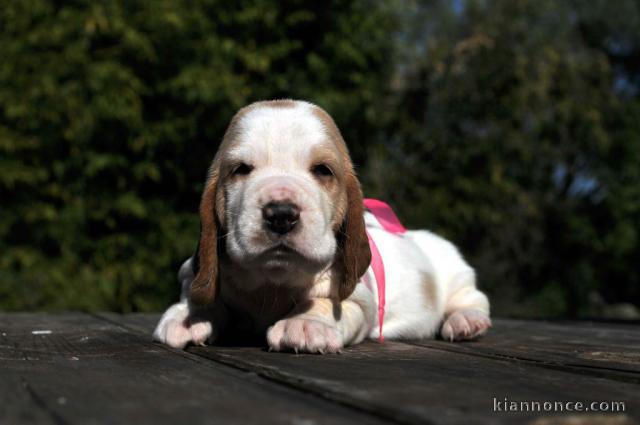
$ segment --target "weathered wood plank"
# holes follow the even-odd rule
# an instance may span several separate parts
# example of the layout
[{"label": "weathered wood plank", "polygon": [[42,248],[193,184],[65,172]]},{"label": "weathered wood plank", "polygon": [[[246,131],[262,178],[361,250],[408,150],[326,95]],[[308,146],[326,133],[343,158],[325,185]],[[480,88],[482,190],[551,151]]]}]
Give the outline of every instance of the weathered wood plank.
[{"label": "weathered wood plank", "polygon": [[[3,368],[4,365],[0,367],[0,396],[2,400],[0,403],[0,424],[20,424],[24,425],[31,424],[44,425],[61,423],[60,418],[56,416],[54,412],[49,412],[38,397],[21,377],[8,373]],[[2,359],[0,359],[0,364],[2,364]]]},{"label": "weathered wood plank", "polygon": [[[474,355],[472,351],[466,352],[453,352],[401,343],[388,342],[383,345],[368,342],[348,349],[341,356],[322,356],[269,353],[262,348],[244,347],[190,347],[189,352],[244,370],[252,371],[265,378],[370,412],[385,418],[407,423],[519,423],[540,415],[529,413],[502,413],[493,411],[493,400],[532,401],[622,401],[626,403],[627,414],[640,411],[640,385],[542,368],[522,362]],[[144,320],[135,322],[124,318],[132,327],[148,333],[155,323],[146,324]]]},{"label": "weathered wood plank", "polygon": [[518,422],[537,416],[528,413],[510,414],[497,414],[493,409],[493,400],[544,401],[624,401],[629,412],[638,412],[640,408],[640,386],[559,371],[541,369],[524,364],[436,350],[397,343],[386,343],[382,346],[369,342],[346,350],[342,356],[317,356],[270,353],[250,348],[192,347],[189,351],[214,360],[255,372],[270,379],[279,380],[293,386],[320,394],[332,400],[338,400],[388,418],[411,423],[426,421],[437,423],[468,423],[470,415],[479,422],[490,423]]},{"label": "weathered wood plank", "polygon": [[453,344],[445,341],[433,340],[412,341],[417,345],[447,351],[537,363],[542,366],[570,369],[574,371],[624,380],[640,382],[640,331],[637,326],[588,322],[557,322],[496,319],[490,332],[484,337],[476,341]]},{"label": "weathered wood plank", "polygon": [[113,423],[163,424],[240,423],[245,424],[284,423],[382,423],[373,417],[267,381],[256,376],[183,352],[171,350],[150,342],[150,338],[129,332],[109,322],[82,314],[49,315],[41,314],[0,314],[0,395],[12,403],[9,409],[3,408],[0,417],[3,424],[20,423],[91,424]]},{"label": "weathered wood plank", "polygon": [[[640,328],[632,325],[589,322],[556,322],[532,320],[494,319],[494,326],[487,335],[477,341],[452,343],[440,340],[430,340],[410,341],[411,344],[442,350],[514,361],[524,361],[534,365],[564,368],[572,371],[640,383]],[[111,313],[102,313],[103,317],[110,318],[150,335],[159,319],[158,314],[135,314],[123,316]]]},{"label": "weathered wood plank", "polygon": [[98,318],[109,321],[136,331],[151,338],[152,333],[160,319],[161,314],[155,313],[143,313],[121,314],[110,312],[100,312],[92,315]]}]

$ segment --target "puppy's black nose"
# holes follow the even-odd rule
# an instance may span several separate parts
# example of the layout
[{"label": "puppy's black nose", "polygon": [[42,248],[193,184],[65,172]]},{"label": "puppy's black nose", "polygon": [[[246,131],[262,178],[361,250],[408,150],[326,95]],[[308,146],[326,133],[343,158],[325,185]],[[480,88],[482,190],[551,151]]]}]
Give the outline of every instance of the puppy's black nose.
[{"label": "puppy's black nose", "polygon": [[288,233],[294,228],[300,217],[300,213],[299,209],[295,204],[287,202],[271,202],[262,207],[262,214],[268,229],[281,235]]}]

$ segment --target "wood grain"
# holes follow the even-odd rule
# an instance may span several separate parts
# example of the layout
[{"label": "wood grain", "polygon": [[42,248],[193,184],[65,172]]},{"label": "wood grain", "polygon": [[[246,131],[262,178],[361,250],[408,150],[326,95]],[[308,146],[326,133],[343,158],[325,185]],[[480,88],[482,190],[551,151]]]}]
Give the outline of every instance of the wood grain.
[{"label": "wood grain", "polygon": [[[81,314],[48,315],[44,314],[0,314],[0,393],[3,399],[0,415],[1,424],[27,423],[82,424],[206,424],[264,424],[268,418],[268,423],[304,424],[325,423],[383,423],[374,417],[265,380],[250,372],[245,372],[180,351],[171,350],[151,342],[150,337],[130,332],[105,320]],[[43,334],[33,334],[33,331],[50,331]]]},{"label": "wood grain", "polygon": [[489,333],[478,341],[455,343],[437,340],[412,341],[415,345],[441,350],[500,359],[525,362],[534,365],[631,382],[640,383],[640,330],[639,326],[588,322],[558,322],[497,319]]},{"label": "wood grain", "polygon": [[[541,327],[527,333],[518,328],[519,323],[503,325],[499,320],[492,337],[487,337],[485,343],[453,344],[441,341],[425,341],[410,343],[387,342],[383,346],[371,341],[346,349],[342,355],[334,356],[299,355],[266,352],[263,347],[190,347],[189,352],[238,369],[253,372],[265,379],[338,403],[399,423],[440,423],[444,424],[489,423],[519,423],[540,418],[541,414],[523,413],[497,413],[493,411],[493,400],[528,401],[625,401],[627,412],[624,416],[607,416],[611,419],[627,420],[629,414],[640,411],[638,375],[631,367],[620,372],[618,361],[599,363],[601,376],[594,376],[584,372],[585,367],[563,369],[562,359],[569,358],[574,350],[585,348],[587,343],[596,347],[601,339],[601,349],[623,350],[619,337],[630,330],[616,327],[597,333],[577,323],[576,329],[566,325],[556,326],[534,322],[526,322],[529,328]],[[110,316],[110,320],[119,321],[133,330],[149,333],[157,318],[142,318]],[[546,358],[555,350],[558,356],[558,368],[539,367],[537,362],[531,363],[527,358]],[[524,360],[490,354],[506,352],[512,345],[522,351]],[[623,373],[629,381],[619,382]],[[568,333],[574,336],[572,340],[567,338]],[[575,334],[586,334],[579,338]]]}]

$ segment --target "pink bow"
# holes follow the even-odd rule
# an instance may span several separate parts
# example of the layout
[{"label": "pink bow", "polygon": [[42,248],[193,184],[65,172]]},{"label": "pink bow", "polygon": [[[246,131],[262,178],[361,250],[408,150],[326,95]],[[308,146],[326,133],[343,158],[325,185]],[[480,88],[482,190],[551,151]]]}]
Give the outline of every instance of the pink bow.
[{"label": "pink bow", "polygon": [[[378,297],[379,338],[380,343],[384,342],[384,338],[382,333],[385,309],[385,294],[386,282],[384,264],[378,248],[368,231],[367,234],[372,256],[371,261],[371,266],[377,283]],[[366,198],[363,202],[365,206],[374,216],[385,231],[395,234],[402,234],[406,232],[406,228],[401,223],[389,205],[379,200]]]}]

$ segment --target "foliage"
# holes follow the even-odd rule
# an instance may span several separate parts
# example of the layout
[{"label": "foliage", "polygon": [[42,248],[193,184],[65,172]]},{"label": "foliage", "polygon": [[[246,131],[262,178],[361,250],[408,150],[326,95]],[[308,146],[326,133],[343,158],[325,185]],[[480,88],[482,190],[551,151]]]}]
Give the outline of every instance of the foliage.
[{"label": "foliage", "polygon": [[[505,315],[591,315],[589,296],[600,292],[610,301],[640,303],[640,275],[634,265],[639,257],[638,234],[640,220],[638,167],[640,156],[637,86],[640,67],[640,32],[634,24],[640,17],[637,2],[620,2],[627,25],[621,25],[617,6],[612,13],[603,2],[520,1],[467,2],[458,12],[438,1],[418,10],[422,17],[440,23],[424,40],[418,39],[408,54],[408,67],[394,103],[386,146],[376,153],[369,168],[370,189],[378,196],[392,200],[410,224],[430,227],[459,243],[491,293],[494,309]],[[627,86],[617,91],[623,81]]]},{"label": "foliage", "polygon": [[454,241],[479,273],[481,286],[490,293],[495,313],[517,315],[588,315],[591,294],[601,294],[607,301],[640,303],[640,274],[634,266],[640,258],[640,15],[637,1],[620,0],[613,9],[608,1],[494,0],[275,1],[267,0],[228,2],[213,0],[74,2],[0,0],[0,271],[0,308],[9,309],[159,310],[177,297],[175,270],[194,248],[198,229],[197,207],[206,170],[230,117],[239,107],[258,99],[291,97],[306,99],[324,106],[336,119],[349,145],[368,195],[388,200],[408,225],[433,229]]},{"label": "foliage", "polygon": [[388,11],[369,2],[330,1],[315,5],[297,1],[241,1],[232,5],[217,0],[171,1],[57,2],[42,0],[3,1],[0,11],[0,130],[2,216],[0,222],[0,306],[6,309],[158,310],[177,297],[175,275],[179,263],[193,252],[198,230],[197,207],[206,172],[228,120],[238,108],[256,99],[287,97],[310,99],[337,113],[349,137],[374,131],[375,118],[370,111],[377,87],[384,84],[391,69],[388,29],[393,23]]}]

